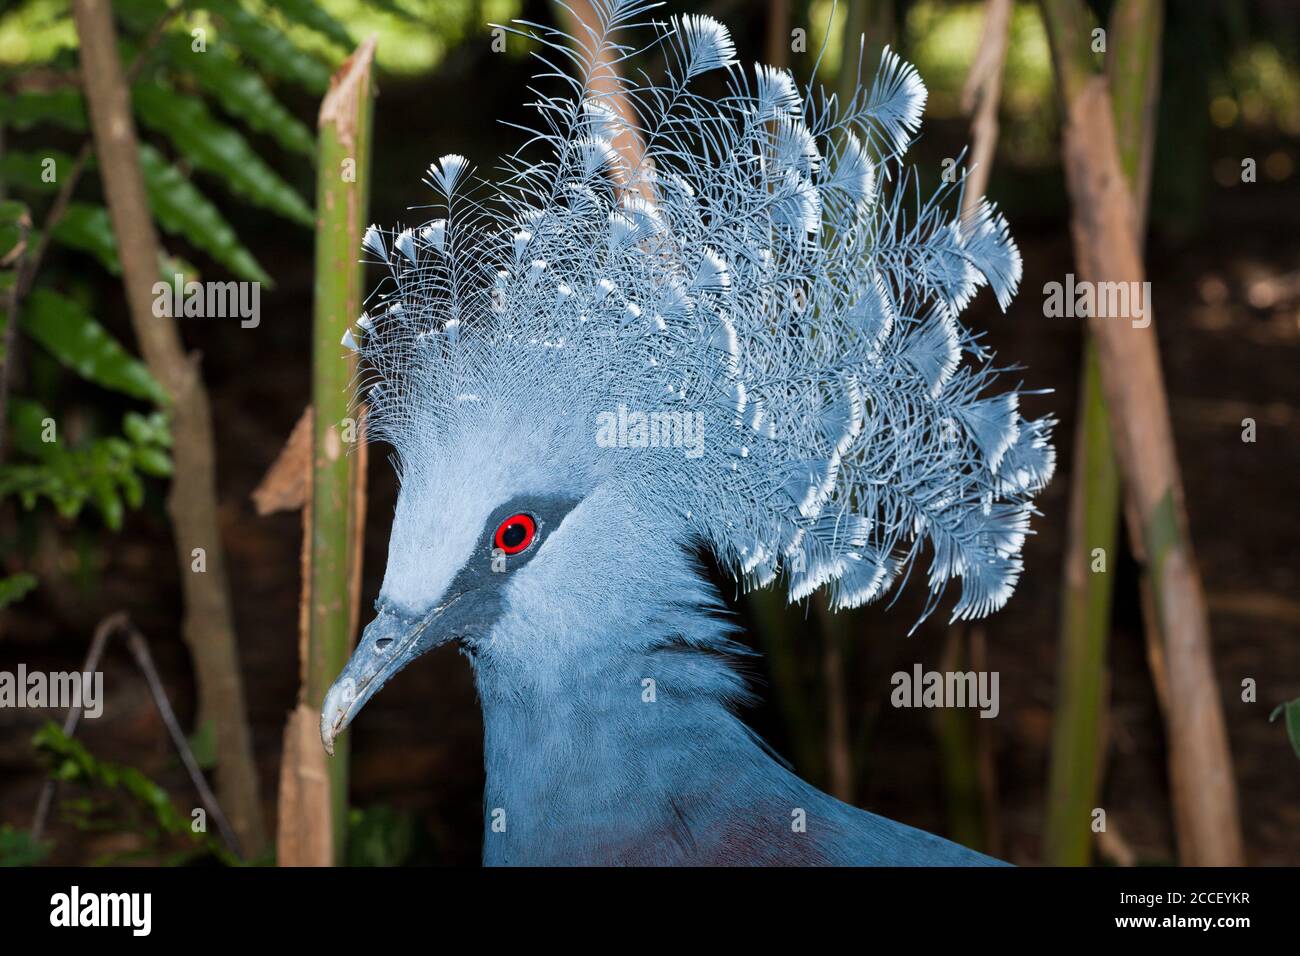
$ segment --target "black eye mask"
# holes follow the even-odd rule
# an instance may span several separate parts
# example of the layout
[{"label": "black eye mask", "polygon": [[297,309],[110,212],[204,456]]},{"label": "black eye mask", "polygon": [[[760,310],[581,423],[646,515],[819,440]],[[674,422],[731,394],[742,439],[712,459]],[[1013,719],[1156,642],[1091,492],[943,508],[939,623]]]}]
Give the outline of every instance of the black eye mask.
[{"label": "black eye mask", "polygon": [[510,574],[530,562],[579,500],[557,495],[519,495],[492,510],[467,561],[433,606],[410,610],[382,597],[375,603],[376,617],[367,625],[350,660],[327,694],[322,708],[321,731],[326,750],[331,753],[334,739],[385,682],[416,658],[440,645],[456,642],[472,654],[477,641],[488,633],[501,614],[503,588]]}]

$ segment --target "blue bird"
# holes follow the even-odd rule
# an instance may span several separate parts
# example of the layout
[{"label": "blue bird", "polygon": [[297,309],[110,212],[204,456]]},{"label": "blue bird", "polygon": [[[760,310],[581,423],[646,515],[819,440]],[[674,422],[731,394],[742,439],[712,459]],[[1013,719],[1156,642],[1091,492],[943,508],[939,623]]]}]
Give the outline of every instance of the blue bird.
[{"label": "blue bird", "polygon": [[[578,38],[539,24],[515,24],[543,55],[539,82],[559,83],[558,92],[536,94],[537,123],[494,184],[475,178],[464,156],[446,155],[427,172],[437,216],[419,227],[366,231],[365,249],[388,273],[345,343],[359,351],[371,434],[392,444],[401,483],[377,613],[324,702],[320,726],[326,750],[385,682],[422,653],[454,643],[471,659],[485,724],[484,864],[782,864],[977,865],[997,862],[943,839],[843,804],[800,780],[735,714],[751,698],[736,664],[747,652],[698,558],[706,550],[747,589],[782,583],[794,603],[823,590],[833,611],[861,605],[886,594],[929,546],[929,612],[954,578],[961,581],[953,619],[985,615],[1004,605],[1018,580],[1033,499],[1054,471],[1050,418],[1022,419],[1016,390],[993,391],[994,359],[956,318],[985,283],[1005,310],[1021,278],[1021,259],[1001,215],[985,201],[963,219],[944,209],[959,183],[926,198],[901,158],[919,128],[926,92],[914,69],[887,50],[871,84],[844,102],[767,65],[742,70],[726,28],[706,15],[654,21],[644,0],[595,0],[596,24]],[[648,48],[661,52],[667,75],[655,82],[629,64]],[[701,75],[716,74],[710,94],[696,90]]]}]

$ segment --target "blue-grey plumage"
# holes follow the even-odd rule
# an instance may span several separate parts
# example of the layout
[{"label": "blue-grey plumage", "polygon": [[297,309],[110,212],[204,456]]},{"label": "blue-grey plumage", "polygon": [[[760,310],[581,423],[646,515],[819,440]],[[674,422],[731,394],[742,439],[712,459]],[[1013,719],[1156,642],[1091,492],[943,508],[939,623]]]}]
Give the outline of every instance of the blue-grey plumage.
[{"label": "blue-grey plumage", "polygon": [[[596,0],[599,29],[580,43],[552,29],[525,26],[546,49],[572,51],[578,74],[563,95],[539,99],[538,157],[513,156],[510,178],[491,195],[470,198],[468,162],[450,155],[429,169],[444,214],[418,230],[368,231],[366,247],[391,273],[349,344],[361,351],[372,433],[394,444],[402,480],[378,613],[323,705],[321,732],[327,749],[370,697],[412,658],[450,642],[471,657],[485,718],[485,863],[980,864],[996,862],[927,834],[844,805],[799,780],[734,714],[749,695],[737,665],[746,654],[694,555],[707,549],[749,589],[784,579],[792,602],[825,588],[835,610],[880,598],[928,542],[934,553],[928,581],[935,602],[951,578],[963,582],[953,617],[981,616],[1005,604],[1022,570],[1019,554],[1036,494],[1052,475],[1051,419],[1022,420],[1016,391],[989,394],[993,360],[956,319],[980,285],[990,284],[1005,308],[1020,277],[1020,260],[1002,219],[985,203],[969,219],[950,218],[936,196],[909,217],[903,200],[914,182],[899,160],[918,124],[925,91],[913,70],[888,52],[872,85],[843,105],[769,67],[740,71],[726,29],[706,16],[649,24],[671,67],[663,84],[599,76],[601,65],[632,53],[616,39],[655,5],[636,0]],[[690,80],[708,70],[727,71],[729,94],[714,100],[690,91]],[[635,165],[611,145],[631,129],[643,155]]]}]

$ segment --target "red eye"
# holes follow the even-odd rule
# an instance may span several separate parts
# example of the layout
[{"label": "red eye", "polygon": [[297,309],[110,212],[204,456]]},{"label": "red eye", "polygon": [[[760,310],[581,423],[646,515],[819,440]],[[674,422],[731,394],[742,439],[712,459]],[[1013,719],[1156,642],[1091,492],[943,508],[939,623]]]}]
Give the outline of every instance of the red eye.
[{"label": "red eye", "polygon": [[536,532],[535,520],[527,514],[519,513],[505,519],[498,527],[494,536],[494,545],[507,555],[515,555],[525,550],[533,542]]}]

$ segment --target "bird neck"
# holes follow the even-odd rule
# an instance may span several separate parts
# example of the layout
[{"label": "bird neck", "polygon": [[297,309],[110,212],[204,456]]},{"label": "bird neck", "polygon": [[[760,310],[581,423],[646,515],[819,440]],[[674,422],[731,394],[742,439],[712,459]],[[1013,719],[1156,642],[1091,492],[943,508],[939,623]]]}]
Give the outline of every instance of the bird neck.
[{"label": "bird neck", "polygon": [[[740,650],[727,639],[731,627],[708,607],[717,597],[696,575],[692,586],[701,602],[697,607],[666,606],[638,615],[636,633],[592,633],[587,653],[515,663],[508,657],[481,655],[474,661],[485,726],[485,862],[512,864],[559,862],[649,862],[688,859],[695,850],[693,832],[707,828],[698,808],[719,808],[719,793],[744,794],[762,789],[760,778],[786,772],[770,758],[729,708],[746,696],[743,680],[730,662],[731,653]],[[529,634],[538,647],[557,647],[557,635]]]}]

